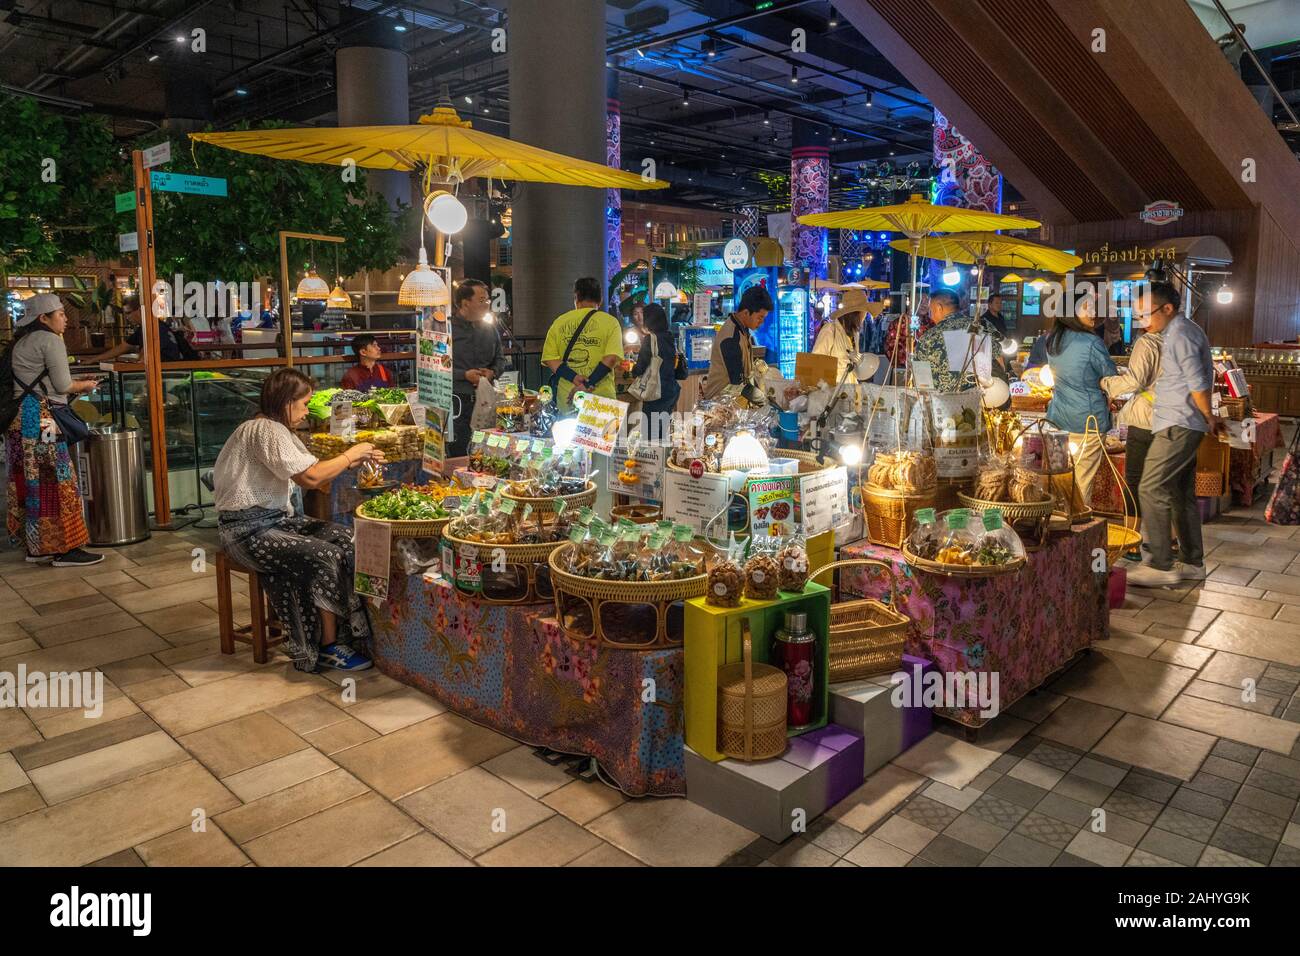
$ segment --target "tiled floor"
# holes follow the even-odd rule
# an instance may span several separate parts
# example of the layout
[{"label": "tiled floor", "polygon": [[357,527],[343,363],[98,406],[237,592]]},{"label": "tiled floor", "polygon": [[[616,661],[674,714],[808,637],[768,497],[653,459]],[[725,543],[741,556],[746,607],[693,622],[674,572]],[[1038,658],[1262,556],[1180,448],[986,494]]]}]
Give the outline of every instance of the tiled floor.
[{"label": "tiled floor", "polygon": [[528,748],[448,712],[436,701],[373,671],[360,676],[353,695],[335,675],[297,675],[281,657],[259,667],[245,648],[231,658],[218,653],[213,566],[198,567],[194,548],[213,548],[211,532],[183,531],[110,552],[107,562],[87,570],[29,567],[14,550],[0,551],[0,669],[96,669],[105,677],[105,712],[93,721],[74,711],[0,709],[0,860],[7,864],[186,865],[540,865],[1017,866],[1298,865],[1300,850],[1300,529],[1264,525],[1261,505],[1206,526],[1210,581],[1171,591],[1134,593],[1112,619],[1114,636],[1037,694],[1020,701],[972,745],[945,727],[886,767],[800,836],[780,846],[684,800],[630,799],[579,774],[582,764],[548,762]]}]

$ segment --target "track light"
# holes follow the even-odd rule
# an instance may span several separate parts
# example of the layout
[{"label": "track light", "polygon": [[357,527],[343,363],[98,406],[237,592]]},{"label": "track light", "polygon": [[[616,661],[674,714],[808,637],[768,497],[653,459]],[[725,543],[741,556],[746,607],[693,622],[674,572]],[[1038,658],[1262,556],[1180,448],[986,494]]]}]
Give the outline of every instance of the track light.
[{"label": "track light", "polygon": [[771,125],[770,112],[765,112],[763,121],[764,125]]},{"label": "track light", "polygon": [[690,104],[690,90],[683,88],[682,91],[682,105],[687,108]]},{"label": "track light", "polygon": [[867,109],[871,109],[873,105],[874,92],[869,90],[866,96],[865,105]]},{"label": "track light", "polygon": [[712,38],[706,38],[702,44],[702,49],[710,59],[715,58],[717,54],[717,46],[716,41]]},{"label": "track light", "polygon": [[791,69],[790,82],[793,84],[797,84],[799,81],[798,66],[792,66]]},{"label": "track light", "polygon": [[147,56],[147,61],[151,63],[157,61],[159,58],[159,54],[155,51],[151,45],[147,45],[145,49]]}]

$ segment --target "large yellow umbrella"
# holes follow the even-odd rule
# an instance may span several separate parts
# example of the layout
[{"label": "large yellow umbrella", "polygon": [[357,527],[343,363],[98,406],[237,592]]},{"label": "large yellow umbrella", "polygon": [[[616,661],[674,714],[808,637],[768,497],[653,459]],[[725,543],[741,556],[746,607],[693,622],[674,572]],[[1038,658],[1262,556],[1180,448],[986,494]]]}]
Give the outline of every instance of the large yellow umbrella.
[{"label": "large yellow umbrella", "polygon": [[[1039,270],[1060,274],[1078,267],[1083,261],[1080,257],[1020,238],[992,232],[981,231],[952,233],[922,238],[917,250],[922,257],[961,263],[1029,270]],[[906,252],[914,251],[911,240],[898,239],[890,243],[891,247]]]}]

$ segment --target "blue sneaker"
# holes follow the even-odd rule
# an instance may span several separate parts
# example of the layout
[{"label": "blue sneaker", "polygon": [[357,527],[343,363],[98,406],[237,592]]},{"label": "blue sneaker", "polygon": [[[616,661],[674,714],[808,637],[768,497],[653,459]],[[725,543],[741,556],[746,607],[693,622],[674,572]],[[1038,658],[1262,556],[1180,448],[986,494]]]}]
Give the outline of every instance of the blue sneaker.
[{"label": "blue sneaker", "polygon": [[319,666],[332,668],[344,671],[358,671],[368,669],[373,666],[372,660],[341,641],[337,641],[332,644],[322,648],[318,660]]}]

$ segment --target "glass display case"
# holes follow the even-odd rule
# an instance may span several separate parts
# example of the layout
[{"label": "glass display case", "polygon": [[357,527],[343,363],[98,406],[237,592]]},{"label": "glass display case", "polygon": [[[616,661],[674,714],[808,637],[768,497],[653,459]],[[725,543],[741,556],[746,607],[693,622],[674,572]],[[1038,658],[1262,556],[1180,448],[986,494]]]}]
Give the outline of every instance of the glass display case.
[{"label": "glass display case", "polygon": [[1230,357],[1244,373],[1250,389],[1252,406],[1259,411],[1276,413],[1285,416],[1300,416],[1300,346],[1283,344],[1240,348],[1214,348],[1212,352],[1216,360]]}]

